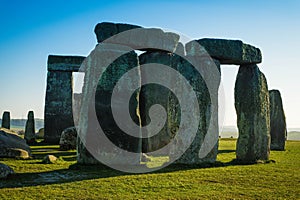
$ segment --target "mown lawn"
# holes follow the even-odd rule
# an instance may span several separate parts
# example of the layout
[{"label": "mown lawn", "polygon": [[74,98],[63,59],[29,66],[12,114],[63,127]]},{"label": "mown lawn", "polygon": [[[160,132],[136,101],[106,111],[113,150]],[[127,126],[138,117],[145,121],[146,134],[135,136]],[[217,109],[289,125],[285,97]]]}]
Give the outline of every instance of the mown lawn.
[{"label": "mown lawn", "polygon": [[[64,152],[58,151],[58,146],[34,146],[32,147],[35,158],[30,160],[21,160],[1,159],[0,161],[12,167],[17,174],[6,180],[0,180],[0,199],[300,199],[300,141],[287,141],[287,151],[272,151],[270,159],[276,161],[266,164],[244,165],[236,165],[231,162],[235,157],[235,146],[236,140],[232,139],[221,139],[220,144],[220,152],[218,156],[218,165],[208,168],[200,168],[196,166],[188,167],[171,166],[157,172],[146,174],[127,174],[106,168],[86,167],[80,167],[69,169],[69,166],[76,163],[75,151],[70,151]],[[52,154],[60,157],[59,161],[54,164],[41,164],[42,157],[48,154]]]}]

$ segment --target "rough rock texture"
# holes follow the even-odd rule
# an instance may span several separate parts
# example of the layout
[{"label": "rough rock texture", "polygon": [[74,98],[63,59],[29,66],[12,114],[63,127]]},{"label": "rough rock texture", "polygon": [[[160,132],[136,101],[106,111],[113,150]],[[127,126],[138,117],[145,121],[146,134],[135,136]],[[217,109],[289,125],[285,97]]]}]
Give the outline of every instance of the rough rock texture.
[{"label": "rough rock texture", "polygon": [[76,149],[77,134],[76,127],[71,127],[66,129],[62,132],[59,144],[60,146],[60,150],[71,150]]},{"label": "rough rock texture", "polygon": [[[212,109],[212,101],[211,97],[214,97],[213,100],[216,101],[218,100],[218,90],[220,83],[221,76],[220,69],[220,64],[218,60],[213,60],[209,58],[205,57],[199,57],[190,57],[190,59],[195,59],[196,62],[201,63],[202,76],[196,71],[191,64],[181,59],[177,63],[177,70],[188,80],[189,80],[197,96],[200,112],[200,123],[195,137],[190,146],[183,154],[175,163],[182,164],[198,164],[206,162],[215,162],[217,157],[218,149],[218,137],[219,133],[218,124],[218,111],[216,106],[214,113]],[[211,91],[210,89],[211,95],[209,92],[208,87],[203,77],[206,77],[205,80],[210,81]],[[204,152],[203,157],[200,157],[200,152]],[[215,105],[218,105],[218,102],[214,102]],[[178,141],[179,145],[182,141]],[[171,127],[172,130],[175,127]]]},{"label": "rough rock texture", "polygon": [[236,152],[237,160],[251,163],[260,160],[269,160],[270,144],[270,116],[269,93],[266,78],[256,65],[241,65],[238,72],[235,87],[235,105],[237,116],[237,122],[239,133]]},{"label": "rough rock texture", "polygon": [[3,113],[2,120],[2,126],[1,127],[3,128],[10,129],[10,112],[6,111]]},{"label": "rough rock texture", "polygon": [[285,143],[287,135],[287,130],[286,126],[285,113],[284,113],[282,101],[280,92],[277,90],[271,90],[269,91],[270,105],[270,125],[271,145],[271,150],[284,150],[285,148]]},{"label": "rough rock texture", "polygon": [[220,61],[221,64],[237,64],[235,65],[252,64],[261,63],[262,59],[261,51],[257,48],[248,44],[244,44],[242,41],[238,40],[215,39],[209,39],[205,38],[207,39],[202,39],[196,40],[201,46],[196,45],[193,41],[186,44],[186,49],[187,55],[199,55],[207,53],[212,57]]},{"label": "rough rock texture", "polygon": [[0,179],[4,179],[6,178],[10,175],[15,173],[10,167],[2,163],[0,163]]},{"label": "rough rock texture", "polygon": [[143,153],[142,152],[141,161],[142,162],[147,162],[151,161],[151,159],[147,154]]},{"label": "rough rock texture", "polygon": [[[81,105],[81,101],[82,97],[81,94],[75,93],[73,95],[73,111],[78,112],[80,111]],[[74,124],[77,125],[79,124],[79,116],[81,115],[73,115],[74,120]]]},{"label": "rough rock texture", "polygon": [[48,71],[53,71],[72,72],[77,72],[79,69],[82,63],[86,57],[80,56],[67,56],[53,55],[49,55],[48,58]]},{"label": "rough rock texture", "polygon": [[102,42],[112,36],[125,31],[137,28],[141,28],[141,26],[133,25],[129,24],[115,23],[106,22],[102,22],[97,24],[94,30],[95,34],[96,34],[98,43]]},{"label": "rough rock texture", "polygon": [[[192,65],[178,55],[165,52],[147,52],[139,56],[141,66],[142,65],[152,63],[161,64],[172,68],[181,74],[190,83],[197,95],[200,111],[200,124],[193,142],[191,142],[191,146],[187,150],[176,162],[186,164],[195,164],[205,162],[214,162],[217,154],[218,143],[215,144],[211,151],[206,154],[204,158],[199,158],[199,153],[201,146],[208,131],[208,126],[212,118],[215,131],[213,134],[218,138],[218,123],[217,118],[211,117],[211,104],[209,92],[200,74],[196,71]],[[176,95],[168,88],[154,84],[143,85],[140,94],[140,109],[142,125],[144,126],[151,123],[149,116],[149,108],[155,104],[158,104],[165,108],[167,115],[166,121],[162,129],[155,135],[149,138],[143,139],[143,152],[152,152],[162,148],[169,144],[173,140],[177,140],[175,147],[170,145],[165,152],[160,152],[168,156],[170,153],[173,160],[174,147],[176,152],[181,148],[184,141],[174,137],[178,132],[181,121],[181,107]],[[203,73],[210,80],[215,80],[213,92],[216,98],[218,94],[218,87],[220,83],[220,63],[216,60],[214,61],[208,58],[202,58],[196,62],[202,63]],[[173,79],[169,83],[178,92],[182,94],[186,94],[183,90],[181,82],[177,82]],[[143,73],[143,70],[141,74],[143,84],[149,77],[153,76],[153,72]],[[212,69],[215,66],[217,73],[215,78],[208,69]],[[190,95],[185,95],[184,99],[192,98]],[[165,85],[168,80],[167,78],[164,80]],[[170,76],[170,74],[163,75],[166,77]],[[183,52],[179,53],[181,56]],[[159,65],[155,66],[156,67],[160,67]],[[187,101],[190,103],[193,101]]]},{"label": "rough rock texture", "polygon": [[39,139],[44,139],[44,128],[40,128],[38,131],[37,135],[36,133],[36,138]]},{"label": "rough rock texture", "polygon": [[50,55],[48,58],[48,65],[47,84],[45,104],[45,117],[44,115],[45,123],[45,142],[49,143],[58,144],[60,139],[61,134],[64,129],[74,126],[72,107],[72,94],[73,92],[72,87],[73,83],[72,72],[77,72],[79,68],[85,57],[77,56],[56,56]]},{"label": "rough rock texture", "polygon": [[[163,52],[148,52],[140,56],[140,64],[153,62],[170,66],[185,77],[189,81],[196,93],[200,109],[200,122],[196,136],[191,146],[186,152],[182,152],[183,156],[176,163],[193,164],[198,164],[204,162],[214,162],[216,159],[218,143],[218,130],[217,111],[211,113],[212,105],[208,91],[204,82],[199,73],[195,70],[193,66],[178,56]],[[151,152],[167,144],[176,132],[180,123],[180,108],[174,96],[165,88],[149,84],[149,88],[144,91],[137,91],[137,93],[132,95],[129,107],[130,114],[135,123],[145,125],[150,122],[147,115],[149,107],[154,104],[159,104],[166,107],[167,114],[169,118],[166,123],[167,125],[163,127],[158,136],[155,136],[149,139],[143,140],[144,152]],[[100,123],[103,130],[107,132],[106,136],[117,146],[132,152],[137,152],[141,151],[140,140],[126,136],[120,131],[112,118],[110,107],[111,99],[111,91],[116,81],[127,71],[137,64],[130,58],[123,57],[106,70],[104,77],[98,84],[96,96],[96,107],[98,119],[95,123]],[[216,60],[212,60],[209,58],[201,58],[203,76],[213,82],[212,95],[217,96],[220,79],[220,63]],[[88,143],[92,146],[96,146],[97,142],[95,138],[90,136],[89,124],[92,118],[90,118],[91,112],[88,101],[83,99],[81,113],[89,113],[86,115],[80,115],[79,131],[84,131],[86,143]],[[80,137],[77,145],[78,155],[77,159],[79,163],[84,164],[98,164],[98,162],[83,144]],[[199,157],[200,150],[207,136],[209,123],[211,122],[213,127],[210,133],[217,140],[215,142],[204,157]],[[84,96],[93,91],[87,85],[83,89]],[[140,73],[141,82],[145,81],[150,74]],[[85,85],[94,80],[85,78]],[[210,70],[214,66],[216,72],[213,76]],[[177,148],[183,142],[187,142],[182,140],[177,142]],[[114,157],[113,152],[105,153],[111,157]],[[180,88],[182,83],[178,82],[176,86]],[[130,163],[135,164],[139,163],[138,157],[135,162]],[[140,119],[135,114],[140,113]],[[86,70],[91,69],[88,64]],[[191,98],[188,94],[185,99]],[[137,97],[139,102],[135,101]],[[130,66],[126,65],[130,62]]]},{"label": "rough rock texture", "polygon": [[[91,54],[89,58],[90,59],[94,58],[85,63],[85,70],[86,68],[83,92],[83,98],[81,102],[81,113],[79,121],[78,134],[80,135],[80,139],[78,142],[78,155],[77,159],[79,163],[86,164],[99,164],[98,160],[91,155],[97,155],[111,164],[120,165],[126,164],[133,165],[140,163],[141,142],[140,138],[131,136],[121,130],[116,123],[112,112],[112,108],[111,104],[113,89],[117,91],[123,91],[115,85],[124,74],[126,72],[138,65],[138,59],[137,54],[133,51],[128,52],[119,48],[115,49],[113,45],[103,44],[105,48],[98,46],[96,48]],[[129,108],[125,106],[129,113],[133,120],[138,127],[139,119],[137,112],[138,102],[138,91],[131,96]],[[137,153],[138,156],[127,160],[127,157],[122,154],[121,149],[125,152],[130,152]],[[96,127],[99,123],[105,135],[99,137]],[[131,80],[130,78],[126,84],[120,86],[127,88],[128,83],[128,87],[137,80]],[[124,103],[118,101],[114,108],[124,107]],[[91,104],[93,94],[95,94],[95,105]],[[100,58],[99,54],[104,56],[108,59],[97,59]],[[115,59],[110,59],[113,57],[121,54],[123,55]],[[103,72],[102,76],[99,81],[99,73]],[[102,71],[105,66],[108,66],[105,71]],[[140,77],[136,73],[135,78]],[[96,114],[92,111],[96,109]],[[83,145],[85,141],[85,146]]]},{"label": "rough rock texture", "polygon": [[1,148],[0,157],[13,158],[21,158],[25,159],[30,157],[29,153],[26,151],[22,149],[14,148]]},{"label": "rough rock texture", "polygon": [[[174,101],[177,99],[173,96],[171,97],[172,93],[169,89],[160,85],[156,84],[148,84],[142,86],[139,98],[140,106],[139,105],[142,126],[145,126],[151,123],[151,120],[149,116],[149,109],[155,104],[159,104],[167,110],[168,109],[169,99],[173,97]],[[176,122],[174,120],[170,121],[171,119],[168,115],[166,121],[161,130],[155,135],[151,137],[145,138],[143,140],[143,152],[151,152],[160,149],[164,146],[169,143],[171,139],[175,134],[170,131],[168,124]],[[173,55],[171,53],[163,52],[147,52],[140,55],[139,60],[140,65],[155,63],[164,65],[172,67],[172,59]],[[154,75],[150,72],[148,73],[141,73],[142,82],[146,82],[148,78]],[[151,132],[150,128],[148,128],[147,132]],[[159,67],[158,65],[154,67]],[[178,101],[175,102],[178,104]]]},{"label": "rough rock texture", "polygon": [[[143,28],[139,26],[127,24],[117,24],[105,22],[97,24],[95,28],[95,32],[97,36],[98,43],[105,41],[106,42],[128,46],[134,49],[145,50],[152,50],[156,51],[159,46],[163,51],[174,52],[178,44],[179,39],[179,35],[169,32],[164,32],[163,30],[155,28]],[[123,32],[128,30],[133,30],[129,32]],[[118,34],[122,32],[124,33],[118,35]],[[111,36],[115,36],[112,39]]]},{"label": "rough rock texture", "polygon": [[45,142],[57,144],[59,143],[60,136],[62,131],[68,127],[74,126],[73,118],[72,113],[72,72],[66,72],[48,71],[47,80],[47,85],[45,107],[45,114],[44,118],[45,120]]},{"label": "rough rock texture", "polygon": [[53,164],[57,161],[57,157],[56,157],[53,155],[47,155],[43,158],[42,163],[47,164]]},{"label": "rough rock texture", "polygon": [[16,134],[11,131],[10,130],[1,128],[0,131],[0,157],[4,157],[21,158],[28,158],[30,155],[30,147],[27,145],[25,140],[20,137]]},{"label": "rough rock texture", "polygon": [[27,144],[32,144],[36,143],[35,138],[35,128],[34,113],[33,111],[29,111],[28,114],[27,119],[28,117],[25,128],[25,132],[24,139],[26,140]]}]

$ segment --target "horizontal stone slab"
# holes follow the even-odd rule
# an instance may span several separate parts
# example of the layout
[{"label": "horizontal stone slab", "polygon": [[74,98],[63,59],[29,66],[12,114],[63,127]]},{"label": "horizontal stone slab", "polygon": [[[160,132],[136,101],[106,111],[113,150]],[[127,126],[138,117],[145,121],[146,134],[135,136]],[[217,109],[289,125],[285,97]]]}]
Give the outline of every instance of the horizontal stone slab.
[{"label": "horizontal stone slab", "polygon": [[262,57],[260,49],[248,44],[246,44],[239,40],[214,39],[204,38],[206,39],[201,39],[192,41],[186,44],[186,51],[187,55],[197,56],[201,56],[206,54],[206,52],[212,57],[220,61],[221,64],[234,64],[238,65],[247,64],[256,64],[262,62]]},{"label": "horizontal stone slab", "polygon": [[98,43],[102,42],[112,36],[125,31],[137,28],[142,28],[141,26],[128,24],[119,23],[103,22],[97,24],[94,30],[95,34],[96,34]]},{"label": "horizontal stone slab", "polygon": [[82,63],[86,57],[80,56],[67,56],[53,55],[49,55],[48,58],[48,71],[74,71],[74,72],[78,71]]},{"label": "horizontal stone slab", "polygon": [[[180,36],[177,34],[169,32],[164,32],[163,30],[156,28],[143,28],[139,26],[135,25],[125,24],[117,24],[105,22],[96,25],[95,30],[95,35],[96,33],[98,43],[104,42],[106,43],[118,44],[130,47],[137,50],[153,51],[157,51],[175,52],[177,46],[179,41]],[[125,32],[128,30],[132,30],[133,31]]]}]

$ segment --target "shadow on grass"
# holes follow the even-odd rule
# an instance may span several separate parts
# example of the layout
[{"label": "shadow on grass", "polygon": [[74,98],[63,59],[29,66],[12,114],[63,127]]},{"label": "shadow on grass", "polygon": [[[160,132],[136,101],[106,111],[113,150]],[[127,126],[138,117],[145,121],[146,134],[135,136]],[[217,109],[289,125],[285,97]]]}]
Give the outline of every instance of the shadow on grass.
[{"label": "shadow on grass", "polygon": [[76,161],[76,153],[72,152],[62,152],[58,151],[60,152],[56,151],[52,152],[51,151],[49,152],[45,152],[37,154],[33,154],[32,158],[33,157],[35,159],[41,159],[45,157],[47,155],[54,155],[56,157],[71,157],[74,159],[64,158],[63,158],[64,160],[69,161]]},{"label": "shadow on grass", "polygon": [[237,151],[235,150],[218,150],[218,154],[227,153],[232,153]]},{"label": "shadow on grass", "polygon": [[[46,185],[63,183],[67,183],[77,181],[96,179],[129,175],[136,175],[129,173],[118,171],[101,164],[97,165],[86,165],[74,164],[69,166],[69,169],[61,169],[43,172],[36,172],[20,173],[14,174],[10,176],[5,180],[0,180],[0,188],[9,188],[30,187]],[[204,163],[195,165],[173,164],[159,170],[149,173],[153,174],[157,174],[174,172],[190,170],[202,168],[214,168],[231,166],[240,165],[247,165],[251,164],[264,163],[262,162],[241,162],[237,160],[232,160],[232,161],[225,163],[217,161],[213,163]],[[76,161],[76,151],[59,151],[58,147],[41,146],[38,148],[34,147],[32,150],[33,156],[34,158],[41,159],[45,156],[49,154],[62,158],[65,161]],[[219,153],[230,153],[235,150],[220,150]],[[28,164],[34,164],[39,165],[39,163],[33,162],[32,163],[28,162]],[[271,163],[275,161],[271,161],[269,162],[263,162],[266,163]]]},{"label": "shadow on grass", "polygon": [[[128,173],[115,170],[104,165],[86,165],[74,164],[70,165],[69,169],[62,169],[39,173],[19,173],[11,175],[5,180],[0,182],[0,188],[9,188],[30,187],[48,185],[62,183],[60,184],[66,183],[85,180],[97,179],[114,177],[127,175],[136,175],[134,174]],[[239,165],[244,165],[257,164],[257,162],[246,163],[240,162],[236,160],[233,160],[227,163],[218,162],[212,163],[204,163],[196,165],[172,164],[164,168],[154,172],[150,172],[150,174],[158,174],[174,172],[190,170],[202,168],[214,168]],[[275,161],[264,162],[267,163],[271,163]]]}]

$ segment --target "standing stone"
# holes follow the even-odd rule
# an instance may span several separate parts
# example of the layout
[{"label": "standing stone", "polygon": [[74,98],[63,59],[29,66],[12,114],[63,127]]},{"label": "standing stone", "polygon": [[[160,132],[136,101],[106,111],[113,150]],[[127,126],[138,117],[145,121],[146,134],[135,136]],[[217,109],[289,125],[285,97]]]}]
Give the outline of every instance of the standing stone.
[{"label": "standing stone", "polygon": [[77,72],[81,64],[85,58],[80,56],[57,56],[49,55],[48,60],[48,65],[47,84],[45,104],[45,112],[44,121],[45,134],[44,138],[47,143],[59,144],[60,137],[63,130],[69,127],[74,126],[72,106],[73,80],[72,76],[72,72]]},{"label": "standing stone", "polygon": [[[127,93],[122,93],[123,89],[118,87],[132,88],[132,84],[140,84],[140,77],[138,73],[134,74],[133,78],[137,78],[137,80],[128,79],[125,84],[116,85],[123,75],[130,70],[138,66],[138,58],[135,52],[126,47],[121,47],[114,45],[105,44],[98,45],[95,49],[89,56],[84,64],[86,70],[82,95],[78,130],[79,140],[77,146],[78,155],[77,158],[78,163],[85,164],[100,164],[100,159],[104,164],[111,165],[122,165],[129,166],[139,164],[141,151],[141,140],[139,136],[134,137],[123,131],[116,122],[112,112],[112,99],[116,100],[114,107],[119,110],[124,107],[129,111],[130,116],[125,117],[131,119],[139,129],[140,119],[138,113],[138,99],[139,89],[133,93],[129,101],[129,105],[122,102],[122,98],[112,98],[113,92],[121,92],[118,97],[122,97],[122,95],[127,95]],[[132,157],[125,156],[126,152],[135,153]],[[99,133],[97,127],[99,124],[103,133]],[[107,57],[107,59],[101,59],[102,56]],[[100,72],[102,75],[99,81]],[[92,103],[94,97],[95,103]]]},{"label": "standing stone", "polygon": [[2,128],[10,129],[10,112],[6,111],[3,113],[2,120]]},{"label": "standing stone", "polygon": [[[169,99],[172,97],[178,106],[178,100],[172,96],[172,92],[167,88],[161,85],[155,84],[147,84],[142,86],[139,99],[140,103],[140,113],[142,125],[143,127],[150,124],[151,122],[149,115],[149,110],[154,104],[158,104],[168,110],[170,109],[169,104]],[[169,124],[175,124],[175,120],[171,121],[171,117],[168,112],[166,121],[161,130],[155,135],[151,137],[145,138],[143,140],[143,152],[152,152],[157,150],[168,144],[175,134],[175,132],[171,133],[173,132],[169,129]],[[151,64],[151,63],[155,64],[155,67],[160,67],[156,64],[160,64],[172,67],[172,54],[167,52],[147,52],[140,55],[139,60],[141,66],[145,64]],[[148,73],[141,73],[142,82],[146,82],[148,78],[154,75],[150,72]],[[150,127],[147,130],[148,133],[151,133]],[[168,74],[164,75],[168,77]],[[167,154],[169,152],[164,152]]]},{"label": "standing stone", "polygon": [[[209,162],[211,163],[216,161],[218,150],[218,112],[216,107],[213,113],[212,108],[213,103],[211,98],[214,96],[214,100],[218,101],[218,90],[220,82],[221,77],[220,70],[220,62],[216,60],[205,57],[191,56],[190,59],[195,59],[199,64],[200,62],[203,71],[201,76],[198,71],[196,71],[191,64],[179,58],[181,60],[177,62],[177,70],[189,81],[193,88],[196,93],[199,105],[200,111],[200,123],[195,137],[190,146],[176,162],[176,163],[181,164],[200,164],[205,162]],[[212,81],[211,86],[213,86],[210,91],[212,94],[209,93],[208,87],[203,77],[206,77],[206,80]],[[201,148],[204,149],[204,157],[200,157]],[[206,135],[210,138],[209,140],[205,139]],[[215,106],[219,102],[214,102]],[[210,149],[206,152],[205,148]],[[208,146],[212,145],[212,147]]]},{"label": "standing stone", "polygon": [[48,71],[47,80],[47,85],[45,107],[45,142],[51,143],[58,144],[60,139],[61,133],[66,127],[74,126],[72,114],[72,72],[60,72]]},{"label": "standing stone", "polygon": [[283,108],[281,96],[280,92],[277,90],[271,90],[269,91],[270,105],[270,125],[271,145],[271,150],[284,150],[285,148],[285,144],[287,133],[285,115]]},{"label": "standing stone", "polygon": [[270,116],[269,93],[266,79],[264,75],[254,63],[249,65],[242,65],[240,66],[235,85],[235,105],[237,116],[237,124],[239,132],[239,136],[237,142],[236,156],[239,161],[247,163],[252,163],[261,160],[269,160],[270,144]]},{"label": "standing stone", "polygon": [[36,143],[35,138],[35,128],[34,113],[33,111],[29,111],[28,114],[27,118],[28,118],[26,123],[25,130],[25,134],[24,139],[25,139],[27,144],[32,144]]}]

